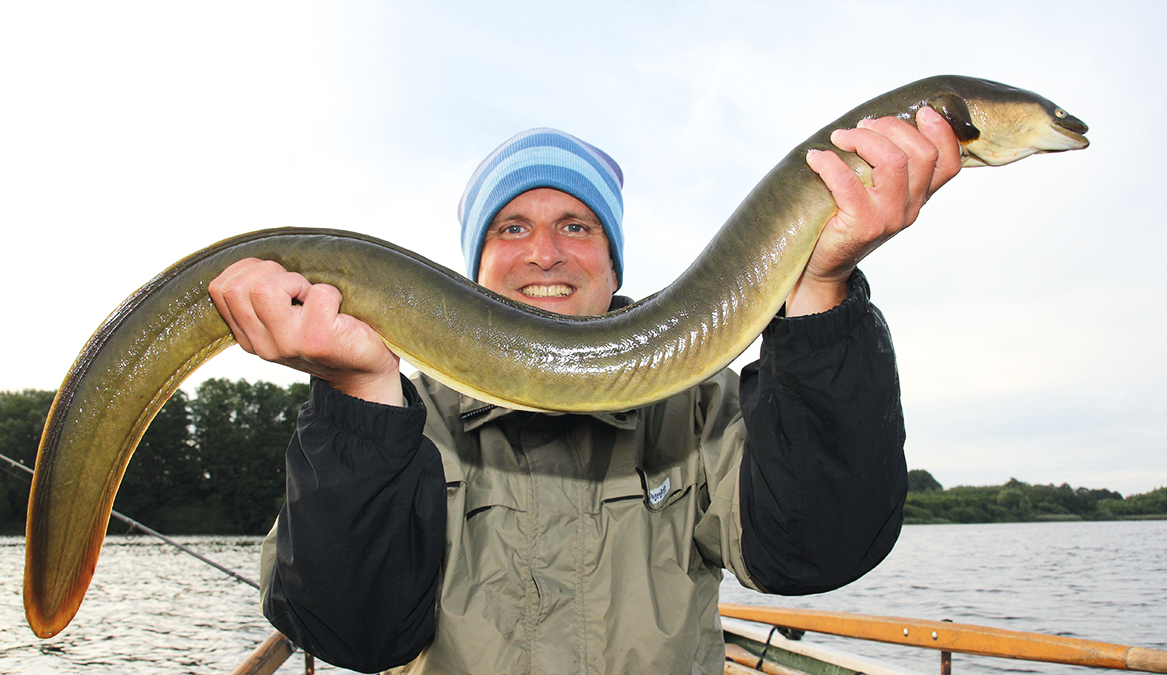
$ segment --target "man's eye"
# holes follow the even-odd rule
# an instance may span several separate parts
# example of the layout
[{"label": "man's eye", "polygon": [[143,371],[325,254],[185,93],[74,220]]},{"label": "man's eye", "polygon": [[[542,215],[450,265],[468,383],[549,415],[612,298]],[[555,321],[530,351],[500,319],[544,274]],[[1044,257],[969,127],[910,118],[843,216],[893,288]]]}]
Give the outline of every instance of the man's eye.
[{"label": "man's eye", "polygon": [[568,232],[575,233],[583,233],[587,231],[584,225],[577,223],[570,223],[565,226],[565,228]]},{"label": "man's eye", "polygon": [[521,234],[523,230],[522,226],[518,225],[510,225],[502,229],[504,233],[513,235],[517,234]]}]

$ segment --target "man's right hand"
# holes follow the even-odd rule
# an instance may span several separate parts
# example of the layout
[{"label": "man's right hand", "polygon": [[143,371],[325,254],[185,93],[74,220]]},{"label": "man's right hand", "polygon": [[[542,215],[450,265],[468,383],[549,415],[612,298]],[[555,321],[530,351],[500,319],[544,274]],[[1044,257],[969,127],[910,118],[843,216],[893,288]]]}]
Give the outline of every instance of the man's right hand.
[{"label": "man's right hand", "polygon": [[235,262],[210,283],[208,289],[215,305],[243,349],[268,361],[288,366],[322,379],[342,393],[370,401],[392,405],[403,405],[403,397],[399,374],[400,360],[369,325],[349,315],[340,313],[341,294],[335,287],[325,284],[312,284],[300,274],[286,271],[279,263],[251,258]]}]

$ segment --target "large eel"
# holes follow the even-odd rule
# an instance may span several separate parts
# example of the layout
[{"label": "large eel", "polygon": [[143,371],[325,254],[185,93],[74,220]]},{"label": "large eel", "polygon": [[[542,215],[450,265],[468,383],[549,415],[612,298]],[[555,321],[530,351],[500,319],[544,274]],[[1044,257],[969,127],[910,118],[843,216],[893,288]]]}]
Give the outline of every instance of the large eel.
[{"label": "large eel", "polygon": [[[621,311],[583,319],[554,315],[511,302],[409,251],[365,235],[325,229],[273,229],[230,238],[176,263],[132,295],[99,327],[71,368],[52,405],[39,449],[28,514],[24,595],[27,620],[38,637],[49,637],[61,631],[77,612],[93,575],[117,489],[132,453],[154,415],[188,375],[234,340],[208,297],[207,284],[228,265],[246,256],[275,260],[312,281],[334,284],[344,296],[342,310],[371,324],[391,348],[421,370],[456,389],[487,402],[513,408],[572,412],[630,410],[689,388],[722,369],[748,347],[778,311],[807,262],[821,230],[837,209],[828,191],[804,159],[809,149],[834,149],[828,137],[833,129],[854,127],[860,119],[894,115],[913,122],[917,109],[930,105],[949,121],[962,144],[964,166],[1008,164],[1031,154],[1085,148],[1087,126],[1039,95],[990,81],[957,76],[941,76],[918,81],[870,100],[823,128],[788,154],[754,189],[691,266],[670,287]],[[869,185],[871,169],[854,154],[840,153]]]}]

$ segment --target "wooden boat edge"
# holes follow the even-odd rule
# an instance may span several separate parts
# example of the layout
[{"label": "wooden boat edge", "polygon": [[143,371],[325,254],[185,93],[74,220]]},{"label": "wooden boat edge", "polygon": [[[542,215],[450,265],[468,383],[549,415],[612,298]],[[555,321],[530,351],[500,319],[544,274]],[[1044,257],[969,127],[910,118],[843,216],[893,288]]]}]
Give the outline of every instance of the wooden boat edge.
[{"label": "wooden boat edge", "polygon": [[769,639],[770,650],[779,650],[802,656],[810,660],[839,667],[849,672],[871,675],[926,675],[921,672],[905,668],[874,658],[861,656],[839,649],[797,640],[790,640],[776,631],[771,634],[770,626],[722,616],[721,621],[727,644],[753,643],[755,649],[746,648],[753,653],[758,654]]}]

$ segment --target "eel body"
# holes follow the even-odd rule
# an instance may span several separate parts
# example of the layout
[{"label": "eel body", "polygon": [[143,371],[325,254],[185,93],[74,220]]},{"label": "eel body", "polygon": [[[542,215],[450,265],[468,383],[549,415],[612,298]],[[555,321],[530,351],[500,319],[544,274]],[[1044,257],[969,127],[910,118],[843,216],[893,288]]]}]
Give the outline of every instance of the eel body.
[{"label": "eel body", "polygon": [[[799,145],[762,179],[690,267],[675,282],[656,295],[601,317],[577,318],[554,315],[514,303],[412,253],[371,237],[326,229],[275,229],[227,239],[174,264],[127,299],[97,330],[71,368],[52,405],[39,449],[28,513],[24,595],[27,620],[37,636],[50,637],[63,629],[77,612],[93,575],[116,492],[130,457],[154,415],[190,372],[234,341],[207,294],[207,284],[231,263],[246,257],[274,260],[314,281],[335,285],[343,295],[342,310],[372,325],[392,349],[421,370],[456,389],[484,401],[511,408],[573,412],[627,410],[652,403],[697,384],[722,369],[748,347],[774,317],[803,270],[823,227],[837,210],[828,190],[804,160],[809,149],[832,150],[830,131],[855,126],[860,119],[894,115],[912,122],[919,107],[932,106],[950,122],[962,144],[965,166],[1006,164],[1032,154],[1085,148],[1087,126],[1037,94],[993,82],[958,76],[938,76],[907,85],[858,106]],[[870,168],[852,153],[839,153],[870,185]]]}]

